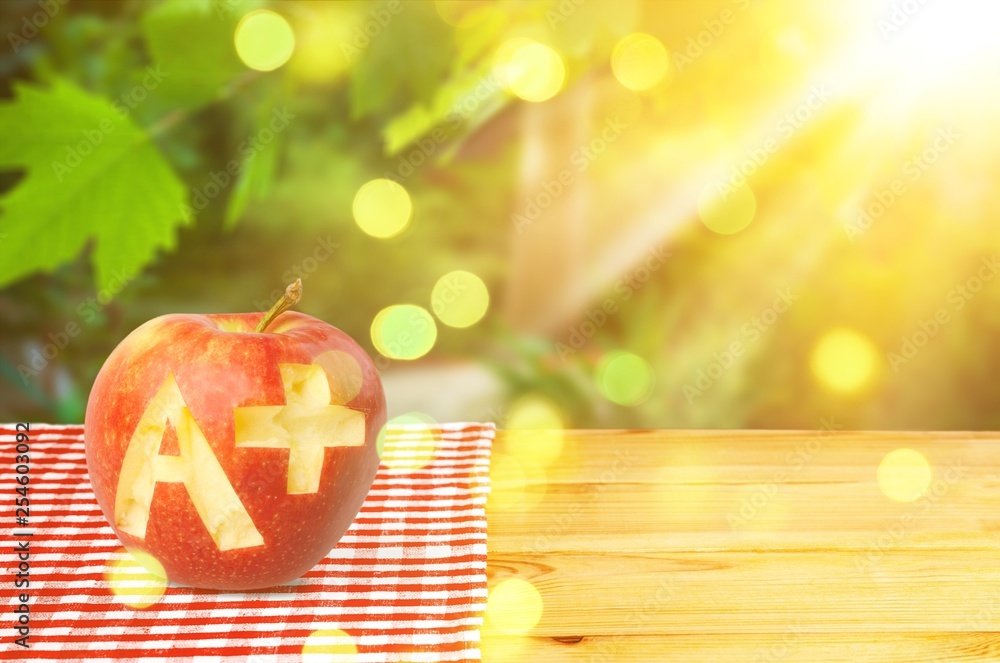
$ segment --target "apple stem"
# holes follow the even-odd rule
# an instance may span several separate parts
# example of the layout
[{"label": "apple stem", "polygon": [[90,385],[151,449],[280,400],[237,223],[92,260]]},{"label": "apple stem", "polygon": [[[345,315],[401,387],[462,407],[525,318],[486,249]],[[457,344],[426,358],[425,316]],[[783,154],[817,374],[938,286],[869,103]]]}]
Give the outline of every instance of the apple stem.
[{"label": "apple stem", "polygon": [[264,315],[253,331],[259,333],[264,332],[269,325],[281,314],[299,302],[302,296],[302,282],[300,277],[292,283],[288,285],[283,295]]}]

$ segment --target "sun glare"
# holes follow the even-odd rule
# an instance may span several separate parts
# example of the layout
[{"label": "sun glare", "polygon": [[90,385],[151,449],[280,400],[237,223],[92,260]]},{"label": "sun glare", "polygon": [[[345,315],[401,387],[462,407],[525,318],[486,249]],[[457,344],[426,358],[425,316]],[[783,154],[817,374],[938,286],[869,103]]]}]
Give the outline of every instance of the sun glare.
[{"label": "sun glare", "polygon": [[[906,104],[918,98],[925,102],[946,103],[956,101],[949,94],[970,92],[979,95],[990,87],[987,82],[1000,62],[1000,41],[996,37],[996,26],[1000,18],[1000,3],[989,0],[953,0],[946,2],[923,0],[896,1],[871,4],[869,10],[860,12],[866,26],[858,26],[858,34],[867,37],[856,41],[858,45],[846,59],[854,76],[870,84],[876,94],[889,95]],[[1000,95],[991,90],[994,99],[1000,99]]]}]

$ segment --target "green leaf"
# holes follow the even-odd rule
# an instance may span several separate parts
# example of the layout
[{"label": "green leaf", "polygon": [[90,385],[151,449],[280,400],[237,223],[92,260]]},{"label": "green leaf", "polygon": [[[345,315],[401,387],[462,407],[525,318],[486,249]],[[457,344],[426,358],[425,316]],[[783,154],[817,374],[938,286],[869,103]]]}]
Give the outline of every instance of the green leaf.
[{"label": "green leaf", "polygon": [[261,3],[241,1],[235,9],[229,3],[210,0],[167,0],[144,15],[141,26],[153,62],[167,75],[157,92],[164,99],[184,108],[195,108],[217,97],[221,91],[238,77],[249,72],[236,55],[233,37],[235,29],[241,17]]},{"label": "green leaf", "polygon": [[388,14],[392,17],[379,32],[370,38],[370,42],[360,55],[357,65],[351,70],[350,93],[352,118],[359,119],[377,111],[395,111],[416,101],[429,102],[448,69],[454,49],[454,42],[451,30],[437,15],[431,3],[413,3],[402,3],[402,11],[397,15]]},{"label": "green leaf", "polygon": [[279,106],[282,92],[281,88],[273,88],[252,112],[255,116],[253,135],[260,136],[265,132],[273,135],[273,139],[248,153],[244,150],[239,150],[243,156],[232,192],[227,201],[224,216],[224,230],[230,230],[241,220],[250,204],[262,202],[270,193],[277,169],[280,157],[283,152],[286,135],[285,130],[275,130],[273,123],[276,117],[275,113]]},{"label": "green leaf", "polygon": [[385,152],[389,155],[394,155],[435,128],[440,127],[437,143],[448,141],[465,133],[469,125],[478,126],[481,119],[490,117],[509,102],[510,98],[493,72],[492,64],[487,61],[476,68],[456,74],[437,88],[431,103],[419,103],[412,106],[406,111],[392,118],[384,128]]},{"label": "green leaf", "polygon": [[94,239],[92,259],[98,288],[113,296],[160,250],[174,247],[176,227],[190,220],[186,189],[150,140],[149,135],[104,98],[93,96],[66,82],[58,82],[50,89],[15,84],[16,101],[0,105],[0,125],[9,128],[0,144],[0,169],[26,169],[26,176],[0,199],[4,237],[0,243],[0,286],[37,271],[49,271],[74,258]]},{"label": "green leaf", "polygon": [[271,143],[247,157],[244,161],[232,194],[227,202],[225,214],[224,228],[228,230],[234,227],[243,215],[250,203],[263,200],[269,192],[273,181],[279,155],[281,148],[282,136],[279,132]]}]

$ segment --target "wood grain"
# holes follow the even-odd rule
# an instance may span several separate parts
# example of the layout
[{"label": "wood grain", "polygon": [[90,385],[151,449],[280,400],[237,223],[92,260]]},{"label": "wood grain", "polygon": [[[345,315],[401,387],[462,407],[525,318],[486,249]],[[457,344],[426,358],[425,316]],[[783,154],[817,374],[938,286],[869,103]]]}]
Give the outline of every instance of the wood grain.
[{"label": "wood grain", "polygon": [[[525,445],[503,432],[495,445],[494,491],[488,504],[490,588],[511,577],[531,582],[543,599],[543,617],[527,635],[503,634],[488,613],[482,641],[484,661],[1000,661],[1000,437],[984,433],[880,433],[728,431],[566,431],[561,457],[542,471],[504,472]],[[881,493],[876,472],[884,454],[901,447],[919,450],[931,463],[933,480],[926,494],[911,503],[894,502]]]}]

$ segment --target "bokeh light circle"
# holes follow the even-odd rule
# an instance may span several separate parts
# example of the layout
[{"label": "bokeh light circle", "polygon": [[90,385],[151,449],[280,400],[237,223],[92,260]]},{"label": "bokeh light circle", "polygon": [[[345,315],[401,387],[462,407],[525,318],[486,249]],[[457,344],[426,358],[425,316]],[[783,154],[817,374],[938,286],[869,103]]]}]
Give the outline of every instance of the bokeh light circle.
[{"label": "bokeh light circle", "polygon": [[505,422],[505,429],[529,429],[533,430],[546,429],[560,429],[564,427],[564,418],[560,409],[555,403],[546,397],[535,394],[528,394],[515,401],[509,408]]},{"label": "bokeh light circle", "polygon": [[134,608],[143,609],[157,603],[164,593],[168,584],[167,575],[161,563],[150,554],[140,551],[130,551],[126,557],[110,562],[105,573],[106,580],[113,595],[119,602]]},{"label": "bokeh light circle", "polygon": [[489,591],[487,602],[487,617],[492,628],[501,633],[509,635],[524,635],[536,626],[540,620],[543,612],[543,603],[540,593],[531,583],[517,578],[510,578],[500,582]]},{"label": "bokeh light circle", "polygon": [[735,186],[712,183],[705,187],[698,201],[698,210],[699,216],[704,225],[714,232],[721,234],[733,234],[747,227],[754,217],[756,210],[756,199],[750,187],[746,183]]},{"label": "bokeh light circle", "polygon": [[378,435],[376,444],[380,460],[391,472],[400,473],[417,471],[431,464],[436,456],[440,441],[440,435],[429,428],[438,425],[432,417],[420,412],[410,412],[392,418],[383,426]]},{"label": "bokeh light circle", "polygon": [[363,385],[363,373],[360,365],[354,357],[346,352],[338,350],[330,350],[319,355],[312,361],[323,369],[327,377],[331,393],[331,402],[337,404],[344,404],[354,399],[360,392]]},{"label": "bokeh light circle", "polygon": [[636,91],[648,90],[663,81],[669,70],[669,55],[663,44],[653,36],[642,33],[633,33],[620,40],[613,49],[611,60],[612,70],[615,77],[624,87]]},{"label": "bokeh light circle", "polygon": [[559,92],[565,81],[566,71],[562,58],[553,48],[537,42],[529,41],[513,51],[505,64],[503,77],[509,90],[515,95],[527,101],[540,102],[550,99]]},{"label": "bokeh light circle", "polygon": [[379,178],[368,182],[361,187],[355,196],[352,207],[353,214],[356,224],[368,235],[382,239],[393,237],[403,231],[409,223],[412,215],[412,202],[406,188],[391,179]]},{"label": "bokeh light circle", "polygon": [[547,467],[557,460],[563,451],[565,420],[561,409],[548,398],[535,394],[528,394],[519,398],[510,405],[504,423],[504,435],[507,451],[522,464],[532,467]]},{"label": "bokeh light circle", "polygon": [[461,26],[464,19],[471,13],[479,12],[493,7],[491,0],[435,0],[434,4],[438,14],[442,20],[452,26]]},{"label": "bokeh light circle", "polygon": [[906,448],[901,448],[890,452],[883,458],[878,468],[877,477],[879,488],[886,497],[899,502],[911,502],[921,497],[931,485],[932,473],[930,464],[920,452]]},{"label": "bokeh light circle", "polygon": [[437,328],[433,318],[427,310],[419,306],[411,304],[401,304],[387,307],[377,314],[371,325],[371,336],[374,346],[382,355],[391,359],[412,360],[422,357],[432,349],[437,339]]},{"label": "bokeh light circle", "polygon": [[874,376],[879,363],[879,354],[877,349],[867,337],[851,329],[837,328],[826,333],[817,343],[812,352],[810,362],[813,373],[818,381],[831,390],[843,393],[855,392],[867,385]]},{"label": "bokeh light circle", "polygon": [[486,314],[490,301],[489,292],[484,282],[476,275],[467,271],[457,270],[444,275],[438,280],[433,288],[431,299],[433,312],[445,325],[458,328],[466,328],[478,322]]},{"label": "bokeh light circle", "polygon": [[307,8],[308,15],[296,25],[296,42],[294,52],[288,64],[288,72],[294,79],[310,84],[329,83],[346,74],[360,49],[357,44],[363,44],[361,15],[349,6],[341,3],[308,3]]},{"label": "bokeh light circle", "polygon": [[295,36],[291,26],[285,18],[276,12],[261,9],[250,12],[241,19],[235,31],[234,40],[236,51],[242,62],[251,69],[262,71],[271,71],[285,64],[291,57],[295,47]]},{"label": "bokeh light circle", "polygon": [[311,633],[304,642],[302,652],[302,663],[353,663],[358,660],[358,652],[355,639],[348,632],[338,629],[319,629]]},{"label": "bokeh light circle", "polygon": [[490,490],[488,498],[489,509],[495,511],[525,512],[535,507],[542,499],[546,491],[546,475],[543,469],[536,465],[523,463],[512,454],[495,451],[491,453],[489,473],[490,481]]},{"label": "bokeh light circle", "polygon": [[514,37],[503,42],[495,51],[493,57],[493,74],[506,89],[509,89],[508,68],[512,58],[519,49],[525,46],[536,43],[532,40],[525,37]]},{"label": "bokeh light circle", "polygon": [[614,351],[604,356],[599,363],[597,371],[597,385],[602,394],[611,401],[619,405],[630,406],[638,405],[646,400],[652,392],[655,382],[653,371],[648,361],[633,353],[622,351]]}]

